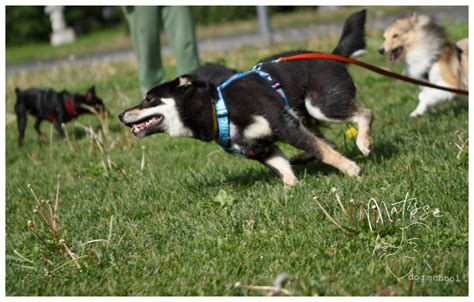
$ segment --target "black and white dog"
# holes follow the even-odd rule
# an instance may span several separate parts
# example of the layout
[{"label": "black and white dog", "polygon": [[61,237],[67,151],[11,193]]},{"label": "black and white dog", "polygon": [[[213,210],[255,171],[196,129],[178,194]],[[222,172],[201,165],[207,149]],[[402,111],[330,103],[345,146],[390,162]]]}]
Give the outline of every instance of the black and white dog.
[{"label": "black and white dog", "polygon": [[[278,174],[286,185],[294,185],[297,180],[288,161],[280,150],[274,143],[279,140],[305,151],[293,159],[294,163],[303,162],[317,158],[351,176],[361,176],[361,170],[358,165],[337,152],[326,139],[314,134],[305,126],[314,121],[353,122],[358,124],[359,132],[356,144],[364,155],[369,155],[371,146],[370,132],[371,112],[355,105],[356,89],[344,63],[327,60],[299,60],[274,63],[273,59],[308,51],[296,51],[276,55],[263,60],[260,69],[268,73],[281,84],[288,99],[289,107],[285,105],[280,95],[272,87],[267,80],[256,73],[250,73],[232,82],[221,91],[227,107],[230,129],[230,141],[232,146],[241,150],[252,150],[246,154],[248,158],[258,160]],[[185,136],[207,141],[216,140],[214,102],[219,96],[215,85],[211,80],[203,81],[199,75],[185,75],[157,86],[149,91],[139,105],[126,110],[119,115],[120,120],[126,125],[132,128],[132,133],[139,138],[158,133],[167,133],[171,136]],[[352,56],[365,48],[364,30],[366,14],[365,10],[352,15],[346,20],[341,38],[333,53],[346,56]]]}]

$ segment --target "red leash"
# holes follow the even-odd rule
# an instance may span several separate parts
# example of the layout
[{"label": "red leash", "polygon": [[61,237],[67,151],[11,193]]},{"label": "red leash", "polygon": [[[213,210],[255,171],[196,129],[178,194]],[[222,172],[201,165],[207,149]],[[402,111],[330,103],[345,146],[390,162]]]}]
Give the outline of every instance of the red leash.
[{"label": "red leash", "polygon": [[392,72],[383,69],[367,63],[363,62],[350,58],[338,55],[333,54],[315,53],[306,53],[292,56],[279,58],[277,61],[286,61],[308,59],[325,59],[339,61],[352,64],[357,65],[372,71],[380,74],[407,82],[419,85],[447,91],[463,95],[468,95],[468,91],[464,90],[441,86],[436,85],[429,82],[416,79],[408,77]]}]

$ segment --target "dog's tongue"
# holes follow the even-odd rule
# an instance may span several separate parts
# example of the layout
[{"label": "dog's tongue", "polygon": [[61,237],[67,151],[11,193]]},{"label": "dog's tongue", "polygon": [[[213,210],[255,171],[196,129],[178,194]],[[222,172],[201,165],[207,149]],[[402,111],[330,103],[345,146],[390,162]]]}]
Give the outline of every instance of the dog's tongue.
[{"label": "dog's tongue", "polygon": [[136,129],[140,130],[143,129],[148,121],[144,121],[144,122],[137,124],[133,124],[132,128],[132,132],[135,128]]},{"label": "dog's tongue", "polygon": [[132,126],[131,131],[134,132],[135,130],[138,131],[142,130],[146,127],[150,125],[159,123],[162,121],[163,117],[161,116],[157,116],[153,117],[140,123],[134,124]]},{"label": "dog's tongue", "polygon": [[392,64],[396,62],[400,56],[402,50],[399,48],[395,49],[395,50],[391,52],[390,57],[390,61]]},{"label": "dog's tongue", "polygon": [[390,61],[392,64],[396,62],[398,57],[397,58],[397,54],[394,52],[393,51],[390,55]]}]

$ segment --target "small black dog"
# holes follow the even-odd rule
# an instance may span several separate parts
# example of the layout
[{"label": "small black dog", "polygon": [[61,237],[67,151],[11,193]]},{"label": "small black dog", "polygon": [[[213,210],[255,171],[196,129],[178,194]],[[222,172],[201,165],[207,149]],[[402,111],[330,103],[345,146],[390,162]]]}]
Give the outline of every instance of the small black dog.
[{"label": "small black dog", "polygon": [[56,91],[52,89],[44,89],[32,88],[25,90],[15,89],[17,97],[17,101],[15,105],[15,110],[17,117],[17,122],[19,134],[18,142],[21,147],[24,143],[24,136],[27,120],[28,113],[36,117],[36,121],[34,127],[41,141],[47,141],[46,136],[40,131],[40,125],[43,120],[48,120],[53,123],[61,139],[64,135],[64,130],[61,124],[68,122],[73,119],[82,114],[96,112],[104,116],[108,115],[108,111],[105,108],[101,99],[96,96],[95,87],[91,86],[84,95],[76,94],[71,94],[66,91]]}]

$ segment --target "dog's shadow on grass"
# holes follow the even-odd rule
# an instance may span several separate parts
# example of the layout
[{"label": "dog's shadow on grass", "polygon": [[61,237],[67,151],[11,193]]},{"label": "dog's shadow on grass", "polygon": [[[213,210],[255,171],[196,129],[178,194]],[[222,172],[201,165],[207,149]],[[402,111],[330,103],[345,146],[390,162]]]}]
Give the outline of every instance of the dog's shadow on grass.
[{"label": "dog's shadow on grass", "polygon": [[268,184],[278,180],[278,176],[270,170],[265,170],[265,168],[259,169],[255,168],[245,171],[242,173],[227,175],[225,181],[227,183],[237,186],[247,187],[255,185],[258,182]]},{"label": "dog's shadow on grass", "polygon": [[461,99],[456,98],[451,102],[450,102],[444,106],[442,106],[439,108],[435,108],[433,112],[428,112],[431,116],[436,117],[441,117],[446,116],[451,114],[455,117],[459,117],[461,115],[469,111],[469,105],[468,101]]},{"label": "dog's shadow on grass", "polygon": [[376,164],[381,162],[381,161],[389,159],[395,156],[399,153],[399,149],[396,144],[388,140],[377,140],[372,143],[372,151],[368,157],[364,157],[357,148],[352,149],[349,153],[345,154],[346,157],[353,160],[357,163],[372,163]]},{"label": "dog's shadow on grass", "polygon": [[375,163],[379,163],[384,160],[391,158],[397,154],[399,153],[399,148],[393,143],[389,141],[380,141],[374,144],[372,152],[366,160]]},{"label": "dog's shadow on grass", "polygon": [[71,132],[71,136],[76,140],[80,140],[86,137],[87,135],[87,133],[82,129],[77,128],[73,128]]},{"label": "dog's shadow on grass", "polygon": [[[262,166],[261,168],[254,167],[238,173],[227,174],[225,177],[224,183],[234,185],[232,186],[247,187],[260,183],[268,184],[277,182],[280,183],[281,181],[275,173]],[[388,141],[380,141],[375,144],[374,145],[372,153],[366,158],[362,156],[357,148],[352,149],[347,152],[344,152],[344,156],[360,165],[364,162],[377,164],[396,155],[399,149],[396,145]],[[336,174],[343,175],[338,169],[323,163],[321,160],[315,160],[305,165],[293,165],[292,168],[297,178],[301,179],[304,174],[317,176],[319,174],[324,176],[328,176]],[[212,187],[220,187],[223,183],[217,179],[214,181],[207,181],[204,185]],[[193,186],[197,184],[194,182]]]}]

